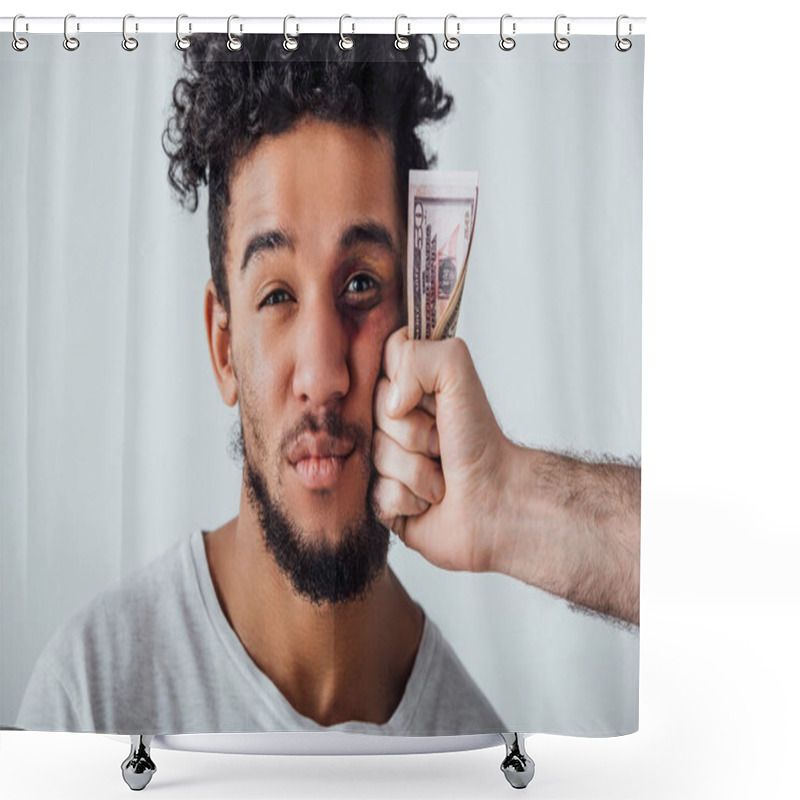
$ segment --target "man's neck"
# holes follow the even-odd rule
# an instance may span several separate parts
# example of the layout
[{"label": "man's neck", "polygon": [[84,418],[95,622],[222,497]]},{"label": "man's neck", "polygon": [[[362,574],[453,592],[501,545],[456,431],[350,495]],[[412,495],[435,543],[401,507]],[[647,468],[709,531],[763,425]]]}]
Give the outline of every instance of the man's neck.
[{"label": "man's neck", "polygon": [[243,507],[241,515],[203,538],[212,579],[223,612],[255,664],[266,674],[296,711],[326,726],[354,719],[379,724],[386,723],[400,702],[418,650],[423,628],[423,615],[419,606],[410,598],[388,565],[374,582],[364,600],[319,607],[297,594],[263,544],[263,533]]}]

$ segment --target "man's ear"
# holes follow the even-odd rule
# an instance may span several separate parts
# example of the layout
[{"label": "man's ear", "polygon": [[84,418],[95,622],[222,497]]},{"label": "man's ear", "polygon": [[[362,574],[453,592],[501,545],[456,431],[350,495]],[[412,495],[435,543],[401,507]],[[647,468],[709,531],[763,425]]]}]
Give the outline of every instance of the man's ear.
[{"label": "man's ear", "polygon": [[232,364],[229,323],[228,315],[219,299],[212,278],[206,285],[204,303],[205,321],[212,365],[217,383],[223,400],[229,407],[236,404],[238,397],[238,388]]}]

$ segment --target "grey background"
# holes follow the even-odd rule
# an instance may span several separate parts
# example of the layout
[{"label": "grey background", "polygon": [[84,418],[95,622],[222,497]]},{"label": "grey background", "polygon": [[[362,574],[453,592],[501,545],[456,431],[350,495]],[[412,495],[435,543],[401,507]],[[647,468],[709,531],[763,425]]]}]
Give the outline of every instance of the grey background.
[{"label": "grey background", "polygon": [[[209,368],[201,311],[208,264],[204,205],[195,216],[182,212],[169,194],[160,138],[172,83],[180,67],[172,36],[149,36],[135,53],[124,53],[116,35],[91,35],[74,54],[63,51],[60,36],[37,36],[37,46],[20,55],[0,36],[0,412],[0,658],[0,722],[11,725],[33,660],[60,622],[124,575],[194,529],[215,527],[236,513],[240,474],[225,450],[234,416],[221,403]],[[643,40],[627,55],[615,51],[612,37],[575,37],[567,53],[556,53],[550,36],[524,37],[510,54],[500,51],[493,37],[465,37],[458,52],[441,52],[433,68],[456,98],[455,114],[427,136],[442,169],[477,169],[480,176],[480,209],[459,326],[500,423],[509,437],[530,445],[628,456],[641,452],[641,196]],[[503,576],[444,572],[395,542],[389,559],[409,592],[432,615],[511,729],[593,735],[631,732],[638,726],[638,634],[570,610],[563,601]]]}]

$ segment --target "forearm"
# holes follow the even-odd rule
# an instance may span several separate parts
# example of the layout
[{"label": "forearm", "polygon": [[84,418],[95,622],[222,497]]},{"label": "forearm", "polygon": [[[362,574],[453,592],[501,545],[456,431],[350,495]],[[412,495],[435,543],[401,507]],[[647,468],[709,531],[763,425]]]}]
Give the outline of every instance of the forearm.
[{"label": "forearm", "polygon": [[569,457],[510,444],[504,479],[499,482],[501,497],[495,509],[493,542],[489,569],[507,574],[566,599],[570,602],[639,625],[640,470],[636,467],[611,463],[589,463]]}]

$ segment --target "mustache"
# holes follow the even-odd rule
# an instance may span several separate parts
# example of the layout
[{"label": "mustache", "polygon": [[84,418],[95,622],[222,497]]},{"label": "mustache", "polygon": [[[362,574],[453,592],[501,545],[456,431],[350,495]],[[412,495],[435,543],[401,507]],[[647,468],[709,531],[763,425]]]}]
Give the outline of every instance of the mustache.
[{"label": "mustache", "polygon": [[367,431],[358,424],[345,422],[340,411],[335,408],[330,408],[321,416],[315,416],[307,411],[300,419],[282,438],[280,450],[285,457],[289,450],[304,433],[323,433],[333,439],[342,439],[355,442],[355,449],[369,452],[371,445],[372,430]]},{"label": "mustache", "polygon": [[[278,451],[285,458],[301,436],[307,432],[314,434],[322,432],[334,439],[353,441],[355,451],[360,453],[366,472],[371,474],[375,470],[371,455],[374,424],[369,428],[353,423],[346,423],[338,409],[332,407],[325,414],[316,416],[307,411],[300,419],[281,439]],[[246,464],[250,448],[246,443],[241,409],[229,432],[227,451],[230,459],[241,466]]]}]

